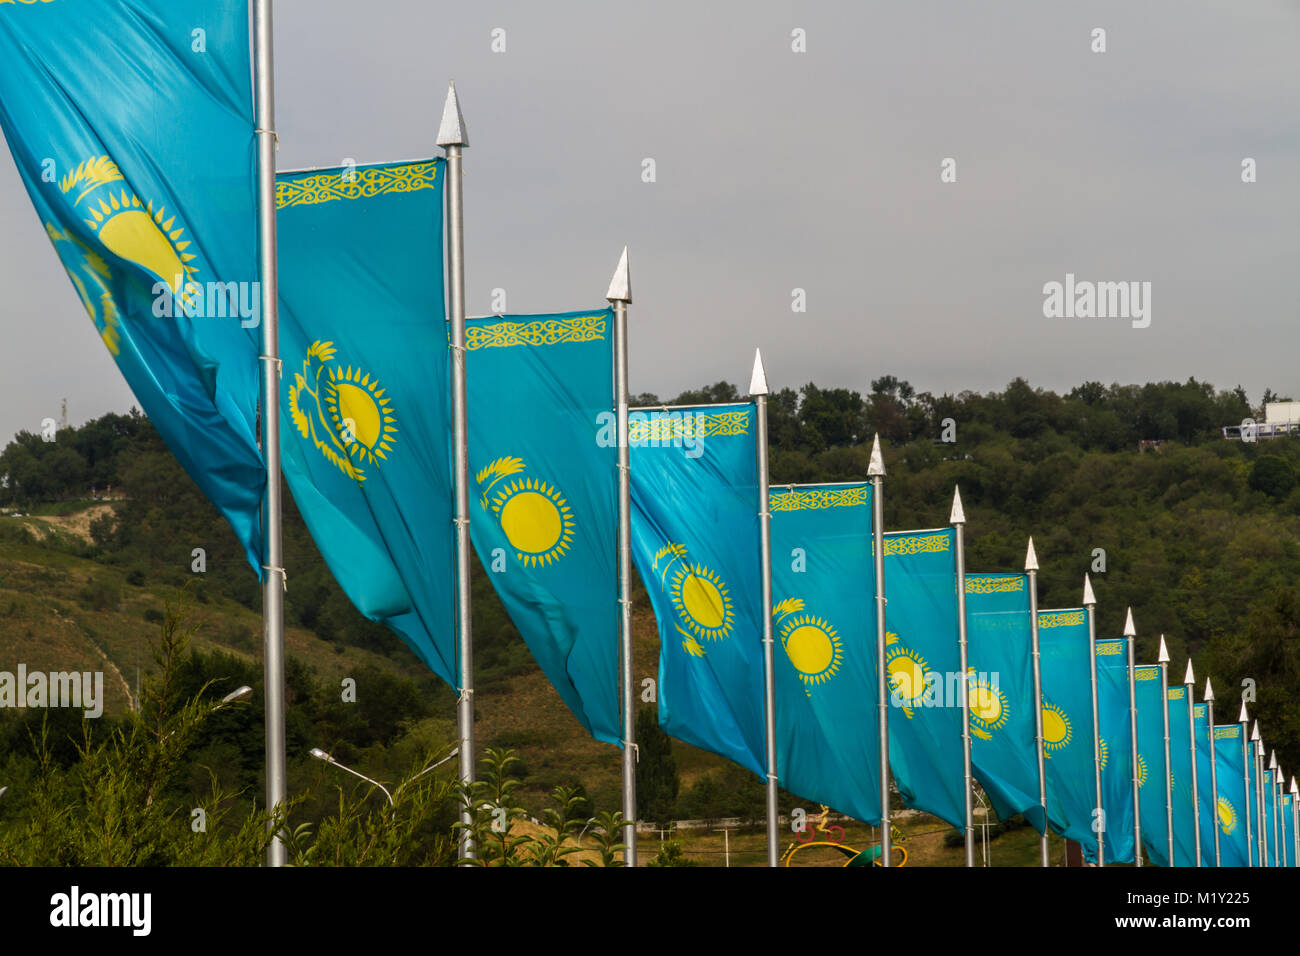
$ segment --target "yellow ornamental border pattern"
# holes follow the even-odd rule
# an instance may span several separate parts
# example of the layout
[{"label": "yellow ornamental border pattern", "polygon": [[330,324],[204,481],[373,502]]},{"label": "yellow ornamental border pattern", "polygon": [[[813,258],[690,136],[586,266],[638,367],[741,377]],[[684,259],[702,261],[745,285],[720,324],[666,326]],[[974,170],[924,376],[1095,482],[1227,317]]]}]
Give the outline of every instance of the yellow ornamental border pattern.
[{"label": "yellow ornamental border pattern", "polygon": [[749,412],[743,408],[732,411],[717,413],[696,413],[688,410],[679,415],[655,413],[656,418],[629,420],[629,443],[657,442],[661,443],[684,438],[745,435],[749,433]]},{"label": "yellow ornamental border pattern", "polygon": [[1021,592],[1025,590],[1025,579],[1020,576],[1008,578],[972,576],[966,576],[965,588],[966,594],[981,594]]},{"label": "yellow ornamental border pattern", "polygon": [[1215,739],[1237,739],[1241,729],[1239,725],[1234,725],[1227,727],[1216,727],[1214,733]]},{"label": "yellow ornamental border pattern", "polygon": [[407,193],[436,187],[437,181],[438,161],[396,167],[359,169],[345,172],[318,174],[297,179],[278,181],[276,185],[276,209],[348,199],[367,198],[390,193]]},{"label": "yellow ornamental border pattern", "polygon": [[1066,626],[1074,626],[1084,624],[1086,620],[1084,610],[1070,612],[1058,613],[1040,613],[1038,623],[1039,629]]},{"label": "yellow ornamental border pattern", "polygon": [[52,0],[0,0],[0,5],[13,4],[17,4],[23,6],[30,6],[35,5],[38,3],[49,3],[54,1]]},{"label": "yellow ornamental border pattern", "polygon": [[841,489],[791,489],[783,491],[771,491],[769,495],[769,511],[787,512],[801,510],[818,510],[836,507],[866,506],[869,501],[869,486]]},{"label": "yellow ornamental border pattern", "polygon": [[536,346],[566,343],[597,341],[605,339],[607,331],[606,315],[601,314],[561,320],[549,319],[526,323],[503,322],[486,325],[469,325],[466,329],[466,350],[520,346]]},{"label": "yellow ornamental border pattern", "polygon": [[1136,681],[1148,681],[1160,679],[1160,672],[1158,667],[1136,667],[1134,671]]},{"label": "yellow ornamental border pattern", "polygon": [[1180,700],[1185,698],[1185,688],[1181,687],[1168,688],[1168,700]]},{"label": "yellow ornamental border pattern", "polygon": [[944,534],[938,535],[895,537],[885,537],[885,556],[896,555],[911,555],[921,553],[941,553],[950,551],[952,547],[952,536]]},{"label": "yellow ornamental border pattern", "polygon": [[1120,655],[1123,647],[1123,642],[1119,641],[1109,641],[1105,642],[1098,642],[1096,645],[1096,654],[1099,656],[1111,656]]}]

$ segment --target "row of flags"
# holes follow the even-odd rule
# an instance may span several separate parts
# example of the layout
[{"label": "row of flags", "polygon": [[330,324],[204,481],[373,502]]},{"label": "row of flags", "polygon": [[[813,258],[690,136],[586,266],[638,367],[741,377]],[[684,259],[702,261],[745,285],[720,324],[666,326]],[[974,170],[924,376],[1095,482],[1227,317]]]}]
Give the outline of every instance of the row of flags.
[{"label": "row of flags", "polygon": [[[627,482],[630,557],[647,590],[659,629],[658,720],[670,735],[738,763],[775,785],[871,824],[887,824],[889,777],[905,802],[971,834],[971,785],[979,783],[1002,819],[1021,813],[1037,829],[1074,839],[1095,862],[1146,860],[1161,865],[1296,865],[1296,802],[1274,760],[1265,768],[1243,722],[1219,727],[1186,685],[1167,687],[1166,665],[1134,666],[1132,626],[1121,639],[1096,639],[1090,584],[1082,607],[1038,611],[1033,551],[1027,572],[965,572],[960,526],[886,533],[879,525],[883,459],[868,481],[768,487],[763,382],[750,403],[625,410],[618,386],[618,312],[607,306],[549,314],[488,316],[464,320],[470,541],[507,612],[560,697],[594,739],[632,746],[620,697],[620,481]],[[283,475],[328,566],[360,613],[391,628],[433,672],[467,695],[458,640],[453,368],[458,348],[449,323],[442,275],[446,160],[281,171],[274,179],[279,325],[278,356],[263,355],[255,308],[260,280],[248,7],[209,0],[56,1],[0,10],[0,124],[43,227],[112,356],[176,458],[231,523],[259,577],[264,574],[266,472],[258,422],[258,363],[276,362]],[[86,48],[93,31],[114,40]],[[609,298],[625,308],[631,289]],[[629,469],[619,469],[620,433]]]}]

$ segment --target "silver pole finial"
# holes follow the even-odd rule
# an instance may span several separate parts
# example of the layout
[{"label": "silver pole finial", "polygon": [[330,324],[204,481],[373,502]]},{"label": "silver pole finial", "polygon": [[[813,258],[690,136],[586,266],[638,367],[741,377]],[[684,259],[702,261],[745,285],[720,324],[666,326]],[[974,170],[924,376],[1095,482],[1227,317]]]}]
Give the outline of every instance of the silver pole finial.
[{"label": "silver pole finial", "polygon": [[437,146],[469,146],[466,127],[453,80],[450,82],[436,141]]}]

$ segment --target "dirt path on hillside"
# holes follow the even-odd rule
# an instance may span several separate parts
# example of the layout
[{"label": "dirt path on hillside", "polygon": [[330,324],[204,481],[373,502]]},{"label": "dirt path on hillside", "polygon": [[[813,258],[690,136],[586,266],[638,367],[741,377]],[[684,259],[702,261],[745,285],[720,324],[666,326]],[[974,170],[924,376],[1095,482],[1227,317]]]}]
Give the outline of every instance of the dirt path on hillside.
[{"label": "dirt path on hillside", "polygon": [[90,527],[91,523],[106,514],[113,514],[113,504],[102,504],[92,506],[82,511],[63,516],[32,516],[35,520],[74,535],[86,542],[91,543]]}]

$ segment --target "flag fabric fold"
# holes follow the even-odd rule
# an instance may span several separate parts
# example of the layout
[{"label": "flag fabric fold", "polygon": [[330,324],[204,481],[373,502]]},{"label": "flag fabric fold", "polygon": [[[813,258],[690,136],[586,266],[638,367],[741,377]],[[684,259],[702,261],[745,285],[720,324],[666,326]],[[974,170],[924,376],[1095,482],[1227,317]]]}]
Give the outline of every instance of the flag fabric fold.
[{"label": "flag fabric fold", "polygon": [[441,267],[443,160],[280,173],[277,179],[283,472],[305,523],[340,586],[363,615],[391,627],[425,664],[452,687],[458,686],[455,629],[453,505],[450,447],[450,377]]},{"label": "flag fabric fold", "polygon": [[879,711],[877,697],[875,578],[872,556],[872,487],[867,482],[843,485],[806,485],[772,488],[770,494],[774,639],[778,642],[775,661],[778,780],[784,789],[873,825],[880,823],[879,748]]},{"label": "flag fabric fold", "polygon": [[[252,567],[261,575],[262,537],[259,512],[265,485],[264,467],[257,444],[260,315],[250,38],[247,5],[199,0],[124,0],[108,5],[63,2],[9,5],[0,20],[0,125],[43,228],[99,334],[141,407],[186,472],[229,521]],[[191,42],[195,30],[205,31],[202,51]]]},{"label": "flag fabric fold", "polygon": [[467,321],[466,338],[472,540],[480,560],[511,619],[548,679],[585,729],[599,741],[621,743],[618,671],[619,633],[617,541],[617,435],[613,388],[613,314],[608,308],[548,315],[488,316]]}]

